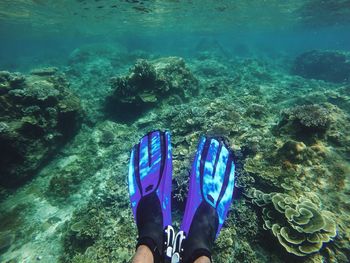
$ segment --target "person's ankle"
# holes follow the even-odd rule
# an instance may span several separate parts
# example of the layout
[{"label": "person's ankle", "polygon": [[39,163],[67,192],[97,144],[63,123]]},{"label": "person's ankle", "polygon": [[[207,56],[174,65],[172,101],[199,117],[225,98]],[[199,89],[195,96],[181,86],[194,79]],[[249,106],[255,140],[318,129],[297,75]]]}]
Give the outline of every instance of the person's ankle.
[{"label": "person's ankle", "polygon": [[151,251],[148,247],[144,245],[140,245],[137,249],[134,257],[132,262],[135,263],[143,263],[148,262],[152,263],[154,261],[152,252]]},{"label": "person's ankle", "polygon": [[198,258],[193,262],[196,263],[211,263],[211,262],[209,258],[205,256],[202,256]]}]

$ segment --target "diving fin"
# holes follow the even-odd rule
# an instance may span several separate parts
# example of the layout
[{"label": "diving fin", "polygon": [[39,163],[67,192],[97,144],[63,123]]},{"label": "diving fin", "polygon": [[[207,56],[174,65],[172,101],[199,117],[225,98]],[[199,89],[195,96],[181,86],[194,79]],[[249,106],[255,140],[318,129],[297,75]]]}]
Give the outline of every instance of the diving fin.
[{"label": "diving fin", "polygon": [[181,254],[181,262],[188,263],[194,262],[198,257],[203,256],[211,257],[211,250],[215,240],[219,234],[228,212],[233,196],[235,173],[235,166],[233,153],[223,140],[211,137],[201,137],[193,163],[190,178],[190,185],[183,219],[180,230],[186,237],[183,242],[183,246]]},{"label": "diving fin", "polygon": [[128,179],[129,192],[132,209],[138,231],[138,241],[137,246],[144,245],[148,246],[152,252],[154,257],[154,262],[159,262],[163,261],[162,257],[166,248],[166,232],[167,226],[172,224],[171,213],[171,192],[172,170],[172,157],[170,139],[170,132],[152,131],[143,137],[138,144],[133,147],[130,159]]}]

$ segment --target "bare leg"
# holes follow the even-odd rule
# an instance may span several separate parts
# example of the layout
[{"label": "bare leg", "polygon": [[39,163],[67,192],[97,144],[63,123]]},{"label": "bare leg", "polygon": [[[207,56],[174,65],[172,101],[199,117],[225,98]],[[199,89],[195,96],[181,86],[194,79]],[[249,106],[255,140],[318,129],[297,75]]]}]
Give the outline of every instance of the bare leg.
[{"label": "bare leg", "polygon": [[194,263],[211,263],[210,259],[208,257],[204,256],[201,257],[197,259],[196,259]]},{"label": "bare leg", "polygon": [[132,263],[153,263],[153,255],[151,251],[147,246],[142,245],[138,247],[135,255],[133,259]]}]

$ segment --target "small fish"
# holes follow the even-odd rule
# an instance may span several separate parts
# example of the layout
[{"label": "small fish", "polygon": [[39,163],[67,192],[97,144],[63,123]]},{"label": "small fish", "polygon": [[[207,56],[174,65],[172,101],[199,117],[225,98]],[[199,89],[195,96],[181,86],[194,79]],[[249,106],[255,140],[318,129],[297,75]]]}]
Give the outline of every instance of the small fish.
[{"label": "small fish", "polygon": [[97,6],[98,9],[104,8],[104,6]]}]

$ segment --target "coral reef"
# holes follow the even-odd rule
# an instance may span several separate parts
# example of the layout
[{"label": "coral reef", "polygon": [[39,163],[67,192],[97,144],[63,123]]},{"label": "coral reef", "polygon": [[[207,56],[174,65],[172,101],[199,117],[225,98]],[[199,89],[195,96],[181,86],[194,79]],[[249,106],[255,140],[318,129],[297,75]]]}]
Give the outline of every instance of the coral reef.
[{"label": "coral reef", "polygon": [[[88,117],[75,137],[60,149],[59,154],[45,165],[35,177],[2,202],[0,208],[0,261],[9,262],[33,261],[52,262],[131,262],[137,235],[130,208],[126,179],[130,149],[144,133],[155,129],[170,130],[172,134],[173,158],[173,209],[174,227],[179,228],[187,195],[189,172],[199,137],[204,134],[224,137],[232,147],[237,157],[237,170],[236,189],[230,213],[213,250],[213,260],[218,263],[237,262],[350,262],[349,198],[350,187],[349,170],[350,137],[349,120],[350,105],[348,85],[305,78],[288,74],[290,57],[271,60],[231,57],[215,43],[198,45],[195,57],[183,59],[171,57],[156,60],[154,54],[143,53],[135,54],[110,46],[79,48],[73,52],[65,71],[74,92],[78,94]],[[31,79],[56,83],[52,78],[61,74],[54,68],[34,70],[30,76],[11,73],[1,83],[0,98],[14,88],[22,86]],[[49,103],[57,93],[48,88],[37,97]],[[111,121],[102,110],[105,105],[107,95],[110,102],[107,114],[116,114]],[[0,134],[7,129],[8,123],[0,121]],[[126,120],[128,112],[121,112],[130,105],[132,118]],[[136,61],[136,57],[149,59]]]},{"label": "coral reef", "polygon": [[293,73],[301,76],[306,78],[310,78],[333,82],[346,82],[350,80],[350,68],[349,55],[341,52],[333,51],[326,51],[315,50],[303,53],[296,58],[294,64]]},{"label": "coral reef", "polygon": [[329,211],[321,210],[317,205],[307,198],[301,197],[297,198],[287,194],[275,193],[266,194],[258,190],[253,189],[251,194],[252,202],[264,209],[262,209],[264,224],[264,228],[271,231],[273,235],[277,238],[279,242],[288,252],[298,256],[305,256],[317,252],[322,248],[323,244],[328,242],[334,239],[337,233],[333,214]]},{"label": "coral reef", "polygon": [[82,118],[82,114],[79,99],[70,92],[68,88],[69,85],[65,77],[54,69],[40,69],[32,72],[32,75],[25,76],[18,73],[12,73],[4,71],[0,72],[0,83],[1,87],[0,96],[0,107],[1,111],[0,124],[0,145],[1,149],[0,160],[0,183],[7,186],[14,185],[31,177],[50,157],[59,147],[76,133],[80,125]]},{"label": "coral reef", "polygon": [[136,236],[136,226],[130,222],[133,221],[131,211],[128,210],[128,197],[125,184],[117,185],[111,180],[107,183],[108,192],[96,200],[92,199],[87,206],[81,209],[75,213],[70,223],[66,226],[67,228],[64,238],[65,249],[66,253],[62,259],[66,262],[97,262],[101,261],[130,262],[136,243],[136,239],[132,238]]},{"label": "coral reef", "polygon": [[286,109],[282,112],[282,116],[280,121],[278,125],[278,129],[283,132],[289,132],[290,134],[294,134],[298,138],[311,139],[316,136],[316,137],[323,136],[329,127],[331,123],[330,110],[324,106],[316,104],[311,105],[307,105],[297,106],[290,108]]},{"label": "coral reef", "polygon": [[187,100],[198,93],[198,81],[186,67],[183,59],[175,57],[163,58],[152,61],[143,60],[139,60],[130,71],[129,75],[122,77],[111,78],[111,85],[114,90],[112,95],[107,98],[107,112],[122,120],[129,120],[134,117],[138,116],[147,109],[160,103],[170,96],[177,100]]}]

